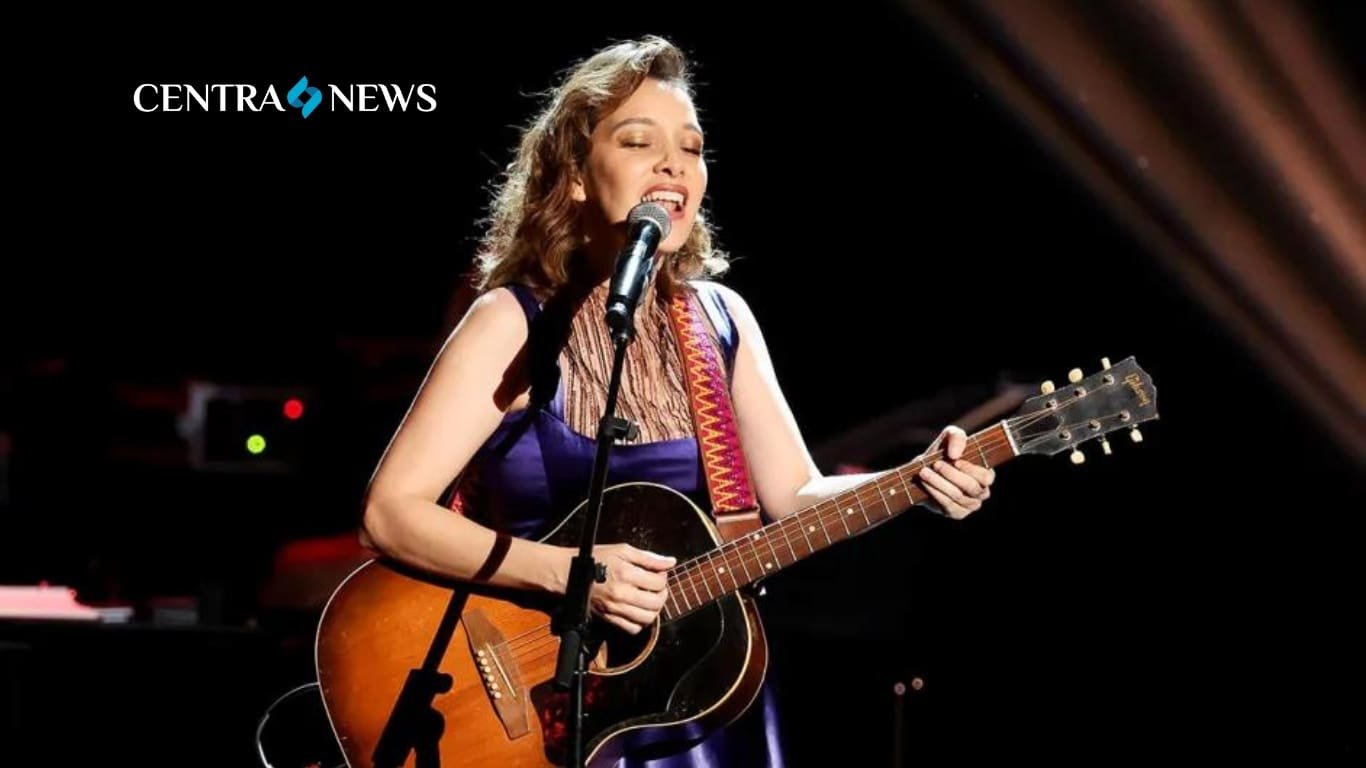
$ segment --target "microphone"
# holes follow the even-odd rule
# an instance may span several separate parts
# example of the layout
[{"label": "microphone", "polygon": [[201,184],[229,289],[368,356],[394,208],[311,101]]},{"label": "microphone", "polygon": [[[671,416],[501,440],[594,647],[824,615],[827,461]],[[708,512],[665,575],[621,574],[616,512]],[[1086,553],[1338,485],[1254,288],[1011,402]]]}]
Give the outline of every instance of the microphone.
[{"label": "microphone", "polygon": [[636,305],[646,280],[652,270],[654,254],[660,242],[668,237],[671,227],[669,215],[665,208],[658,203],[648,202],[635,206],[628,215],[629,234],[626,246],[618,257],[615,274],[611,283],[606,306],[606,322],[616,340],[629,339],[633,333],[633,322]]}]

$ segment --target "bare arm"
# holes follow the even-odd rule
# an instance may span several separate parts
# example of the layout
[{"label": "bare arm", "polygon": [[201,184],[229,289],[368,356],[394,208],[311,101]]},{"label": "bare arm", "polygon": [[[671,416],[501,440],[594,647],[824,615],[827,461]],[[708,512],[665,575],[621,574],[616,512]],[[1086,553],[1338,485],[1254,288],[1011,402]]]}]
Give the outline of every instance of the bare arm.
[{"label": "bare arm", "polygon": [[[719,286],[739,333],[740,341],[736,356],[732,393],[740,438],[762,508],[776,520],[837,495],[878,476],[884,472],[825,476],[817,468],[781,390],[759,325],[744,300],[730,288]],[[926,469],[921,476],[932,499],[952,517],[964,517],[979,508],[988,495],[995,472],[960,460],[942,468]],[[958,460],[967,444],[962,429],[947,427],[939,439],[949,439],[945,450],[950,460]]]},{"label": "bare arm", "polygon": [[767,515],[775,519],[784,517],[856,484],[872,475],[824,477],[811,456],[779,385],[762,332],[748,305],[737,293],[725,286],[718,286],[737,327],[739,339],[732,384],[732,397],[740,438],[760,503]]},{"label": "bare arm", "polygon": [[[456,478],[525,388],[509,373],[528,336],[525,318],[515,296],[497,289],[479,299],[448,338],[375,471],[366,494],[361,540],[366,547],[426,571],[460,579],[470,579],[484,564],[495,544],[495,532],[436,503],[452,478]],[[514,537],[500,567],[488,580],[493,585],[563,592],[571,551]]]}]

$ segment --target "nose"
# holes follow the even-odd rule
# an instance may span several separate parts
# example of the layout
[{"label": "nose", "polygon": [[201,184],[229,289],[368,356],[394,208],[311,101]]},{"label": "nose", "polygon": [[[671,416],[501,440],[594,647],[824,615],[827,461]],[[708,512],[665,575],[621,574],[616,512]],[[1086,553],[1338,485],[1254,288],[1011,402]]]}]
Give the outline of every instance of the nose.
[{"label": "nose", "polygon": [[674,177],[682,174],[684,169],[684,165],[682,161],[680,150],[671,144],[666,144],[662,154],[655,168],[656,172],[667,174],[669,176]]}]

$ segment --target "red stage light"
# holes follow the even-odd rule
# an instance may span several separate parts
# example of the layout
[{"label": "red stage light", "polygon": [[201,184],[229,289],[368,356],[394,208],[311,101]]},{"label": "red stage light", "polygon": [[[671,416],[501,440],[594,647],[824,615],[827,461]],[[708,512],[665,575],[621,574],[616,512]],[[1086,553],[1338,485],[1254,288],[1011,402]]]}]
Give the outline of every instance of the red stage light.
[{"label": "red stage light", "polygon": [[285,402],[283,409],[284,416],[291,420],[297,420],[304,414],[304,405],[302,401],[296,398],[291,398]]}]

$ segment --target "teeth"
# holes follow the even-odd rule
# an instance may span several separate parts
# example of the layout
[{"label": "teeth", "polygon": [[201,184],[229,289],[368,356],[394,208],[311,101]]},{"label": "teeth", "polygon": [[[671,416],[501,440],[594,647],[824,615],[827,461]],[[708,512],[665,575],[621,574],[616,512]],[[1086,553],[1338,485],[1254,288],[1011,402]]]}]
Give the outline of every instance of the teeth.
[{"label": "teeth", "polygon": [[672,204],[676,209],[681,209],[684,203],[684,196],[677,192],[671,191],[659,190],[648,193],[641,198],[641,202],[662,202]]}]

